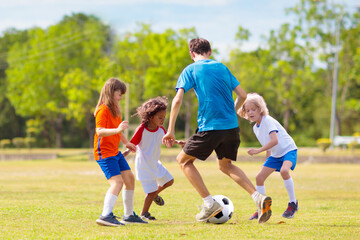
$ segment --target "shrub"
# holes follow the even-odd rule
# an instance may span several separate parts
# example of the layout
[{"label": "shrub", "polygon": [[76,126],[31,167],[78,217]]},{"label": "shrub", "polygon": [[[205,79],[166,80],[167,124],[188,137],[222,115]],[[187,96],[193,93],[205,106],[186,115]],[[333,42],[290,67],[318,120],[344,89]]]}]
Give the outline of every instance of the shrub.
[{"label": "shrub", "polygon": [[2,149],[11,147],[11,140],[9,139],[3,139],[1,140],[0,141],[0,146]]},{"label": "shrub", "polygon": [[31,148],[35,145],[36,139],[31,137],[26,137],[24,140],[25,145],[29,148]]},{"label": "shrub", "polygon": [[25,139],[21,137],[15,137],[17,138],[13,138],[12,141],[13,145],[17,148],[21,148],[25,147]]},{"label": "shrub", "polygon": [[331,144],[331,140],[328,138],[321,138],[317,140],[317,144],[322,150],[324,152],[329,148]]},{"label": "shrub", "polygon": [[[354,150],[360,147],[360,145],[357,140],[354,140],[354,141],[348,144],[348,148],[351,150]],[[356,139],[360,139],[360,133],[358,132],[357,132],[352,135],[352,136],[358,138]]]}]

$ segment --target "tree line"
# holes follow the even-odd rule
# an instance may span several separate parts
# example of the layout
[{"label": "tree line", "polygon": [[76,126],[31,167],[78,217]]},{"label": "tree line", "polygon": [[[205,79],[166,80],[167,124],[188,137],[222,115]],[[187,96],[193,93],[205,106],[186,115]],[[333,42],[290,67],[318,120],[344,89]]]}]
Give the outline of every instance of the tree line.
[{"label": "tree line", "polygon": [[[142,102],[152,97],[167,96],[170,102],[175,93],[176,80],[184,67],[191,63],[187,45],[190,39],[198,36],[195,28],[176,30],[168,29],[162,32],[154,32],[149,24],[140,24],[134,31],[116,35],[112,28],[96,16],[77,13],[65,17],[58,23],[45,29],[35,28],[25,30],[7,29],[0,38],[0,138],[3,143],[9,143],[9,139],[16,139],[22,144],[39,147],[91,147],[94,131],[94,121],[93,112],[102,86],[107,79],[116,76],[128,85],[128,99],[122,101],[122,109],[132,126],[136,126],[140,121],[131,116]],[[241,45],[251,37],[251,30],[239,26],[234,40],[239,45],[231,51],[226,64],[247,92],[256,92],[263,95],[268,104],[270,114],[280,121],[293,137],[299,146],[311,146],[316,144],[316,139],[329,136],[333,78],[337,53],[339,62],[338,75],[336,125],[336,135],[351,135],[360,130],[360,10],[346,12],[345,6],[325,1],[301,0],[293,7],[285,10],[294,17],[295,21],[282,24],[280,28],[271,30],[268,35],[263,36],[263,42],[257,49],[250,51],[241,51]],[[197,103],[195,93],[187,94],[177,122],[177,132],[181,132],[178,138],[187,138],[196,128]],[[242,146],[249,146],[257,142],[248,121],[239,118]],[[339,34],[339,41],[335,41],[337,30]],[[213,56],[216,60],[216,48]]]}]

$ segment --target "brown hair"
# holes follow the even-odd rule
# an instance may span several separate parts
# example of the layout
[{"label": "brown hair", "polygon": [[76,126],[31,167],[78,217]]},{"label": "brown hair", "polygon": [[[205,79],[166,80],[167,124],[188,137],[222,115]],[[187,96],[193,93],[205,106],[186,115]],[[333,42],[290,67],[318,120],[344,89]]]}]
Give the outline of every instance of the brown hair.
[{"label": "brown hair", "polygon": [[189,51],[191,51],[198,54],[202,55],[208,53],[210,50],[211,52],[211,47],[209,41],[205,39],[201,38],[195,38],[191,40],[190,39],[189,46]]},{"label": "brown hair", "polygon": [[121,111],[119,105],[114,100],[114,92],[120,90],[121,94],[125,94],[126,90],[126,86],[123,82],[116,78],[109,78],[105,83],[101,91],[98,103],[97,104],[94,112],[94,116],[96,116],[96,113],[99,107],[103,104],[107,106],[111,112],[114,117],[121,117]]},{"label": "brown hair", "polygon": [[154,98],[150,99],[144,103],[139,107],[135,110],[138,111],[133,116],[137,115],[141,120],[142,124],[146,126],[148,126],[151,117],[153,116],[160,111],[167,110],[168,100],[166,96],[160,97],[161,96]]}]

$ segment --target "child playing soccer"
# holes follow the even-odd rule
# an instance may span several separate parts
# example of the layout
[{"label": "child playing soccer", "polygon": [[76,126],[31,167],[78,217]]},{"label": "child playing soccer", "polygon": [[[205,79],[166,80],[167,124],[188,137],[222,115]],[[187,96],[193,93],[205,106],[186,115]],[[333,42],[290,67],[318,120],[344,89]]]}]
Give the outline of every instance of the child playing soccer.
[{"label": "child playing soccer", "polygon": [[[110,185],[104,200],[103,212],[96,221],[97,224],[105,226],[118,226],[130,223],[147,223],[133,212],[133,200],[135,181],[134,176],[127,162],[121,152],[118,150],[120,141],[129,149],[135,152],[136,148],[134,144],[130,143],[120,132],[128,128],[128,122],[121,119],[121,112],[119,102],[126,91],[126,84],[115,78],[110,78],[104,85],[101,91],[99,100],[94,113],[96,120],[96,132],[94,138],[94,157],[104,173]],[[113,208],[124,183],[125,188],[122,193],[124,209],[124,215],[120,223],[113,213]]]},{"label": "child playing soccer", "polygon": [[[157,219],[148,212],[153,201],[157,204],[161,206],[165,204],[164,200],[158,195],[159,193],[173,184],[174,180],[172,176],[159,160],[160,156],[162,139],[166,132],[163,126],[165,120],[168,101],[166,97],[156,97],[145,102],[142,106],[138,107],[136,115],[140,117],[142,123],[136,130],[130,142],[136,145],[137,149],[135,161],[135,167],[136,177],[141,183],[146,196],[141,214],[142,219],[151,220],[155,220]],[[186,142],[180,141],[175,142],[183,146]],[[130,150],[125,150],[124,157],[128,154]]]},{"label": "child playing soccer", "polygon": [[[171,147],[175,139],[175,125],[184,97],[185,93],[192,89],[195,91],[199,104],[198,109],[198,130],[187,141],[183,149],[177,156],[177,161],[184,174],[203,200],[204,204],[200,212],[196,216],[197,222],[206,222],[212,217],[218,214],[224,208],[216,201],[215,201],[207,188],[201,175],[194,163],[196,159],[204,161],[215,151],[218,159],[217,163],[220,171],[228,176],[252,197],[259,211],[258,223],[266,223],[271,218],[271,207],[272,201],[271,197],[260,194],[243,171],[233,163],[237,158],[238,148],[240,144],[239,127],[236,112],[246,98],[246,93],[236,78],[225,65],[210,58],[212,51],[209,41],[202,38],[195,38],[189,41],[189,52],[191,57],[194,62],[186,67],[179,76],[176,88],[177,93],[172,101],[168,130],[166,135],[164,136],[163,141],[167,146]],[[237,96],[234,102],[233,98],[233,91]]]},{"label": "child playing soccer", "polygon": [[[289,196],[289,201],[288,206],[282,216],[286,218],[293,218],[295,213],[298,211],[298,202],[295,197],[294,184],[289,172],[290,169],[294,170],[297,160],[297,147],[291,137],[277,120],[276,120],[269,115],[267,107],[263,97],[255,93],[250,93],[241,107],[238,112],[240,116],[254,123],[253,130],[262,147],[257,149],[252,148],[248,150],[248,154],[252,155],[267,151],[266,154],[267,159],[256,177],[256,190],[262,194],[265,194],[265,188],[264,183],[268,176],[275,171],[279,171],[284,181],[284,184]],[[248,219],[250,220],[258,218],[258,212],[256,212]]]}]

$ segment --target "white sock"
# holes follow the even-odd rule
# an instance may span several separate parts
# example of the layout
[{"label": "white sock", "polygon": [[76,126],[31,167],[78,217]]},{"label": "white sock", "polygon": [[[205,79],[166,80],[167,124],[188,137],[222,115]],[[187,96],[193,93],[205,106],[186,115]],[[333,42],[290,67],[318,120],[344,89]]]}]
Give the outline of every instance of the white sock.
[{"label": "white sock", "polygon": [[208,197],[203,198],[204,204],[207,208],[213,207],[212,206],[214,202],[214,200],[211,195],[206,196]]},{"label": "white sock", "polygon": [[260,186],[256,185],[256,190],[260,193],[264,195],[265,195],[265,186],[263,185],[264,186]]},{"label": "white sock", "polygon": [[128,216],[133,215],[133,202],[134,190],[126,190],[124,189],[122,193],[123,202],[124,208],[124,216]]},{"label": "white sock", "polygon": [[118,197],[114,195],[108,191],[105,196],[104,200],[104,204],[103,209],[102,216],[106,216],[110,214],[112,212]]},{"label": "white sock", "polygon": [[289,202],[293,202],[296,203],[296,200],[294,187],[294,183],[291,177],[289,179],[285,180],[284,179],[284,184],[289,196]]},{"label": "white sock", "polygon": [[251,195],[254,201],[256,202],[260,195],[261,197],[261,194],[257,191],[256,191]]}]

